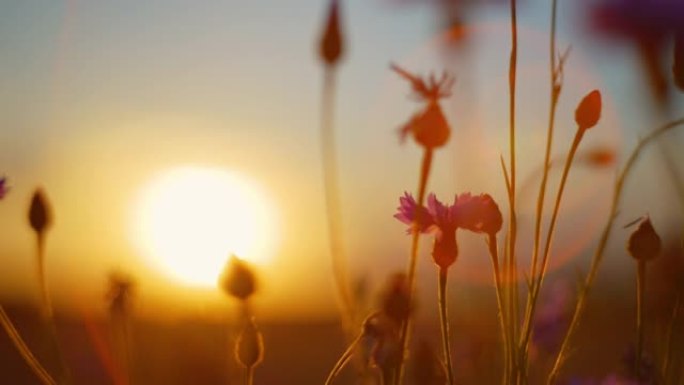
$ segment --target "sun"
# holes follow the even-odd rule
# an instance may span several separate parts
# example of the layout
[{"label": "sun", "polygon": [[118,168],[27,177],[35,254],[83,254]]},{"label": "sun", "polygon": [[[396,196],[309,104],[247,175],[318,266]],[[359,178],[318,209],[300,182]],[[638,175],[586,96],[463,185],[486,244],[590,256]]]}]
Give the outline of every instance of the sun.
[{"label": "sun", "polygon": [[194,167],[181,167],[164,172],[147,184],[142,190],[134,212],[134,232],[137,245],[152,264],[171,277],[191,286],[215,287],[223,267],[231,254],[258,265],[266,263],[272,258],[276,239],[276,212],[268,199],[259,188],[237,173],[221,169]]}]

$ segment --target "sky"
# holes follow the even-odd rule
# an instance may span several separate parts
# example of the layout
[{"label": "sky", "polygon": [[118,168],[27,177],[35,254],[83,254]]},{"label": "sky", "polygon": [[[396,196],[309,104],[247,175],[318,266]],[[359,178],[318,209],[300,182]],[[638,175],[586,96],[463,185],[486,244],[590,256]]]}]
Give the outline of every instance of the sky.
[{"label": "sky", "polygon": [[[319,144],[319,120],[322,68],[316,57],[316,44],[324,18],[327,1],[311,0],[282,1],[80,0],[56,1],[6,1],[0,4],[0,170],[13,189],[0,205],[0,294],[2,298],[33,300],[37,293],[32,238],[25,215],[32,190],[43,185],[53,205],[56,219],[48,240],[48,273],[56,304],[77,310],[102,308],[106,275],[113,270],[129,271],[138,281],[140,309],[176,308],[202,314],[230,302],[214,290],[187,288],[163,275],[134,244],[135,207],[144,186],[164,171],[189,165],[231,170],[256,186],[272,201],[279,230],[272,263],[259,267],[263,286],[256,303],[268,317],[305,317],[330,315],[336,307],[327,246]],[[454,131],[449,146],[437,153],[430,188],[444,198],[461,191],[488,192],[506,209],[499,154],[507,155],[509,21],[506,6],[491,4],[470,10],[470,40],[461,50],[446,52],[437,9],[431,1],[412,4],[389,0],[352,0],[341,3],[347,51],[339,69],[336,119],[344,229],[352,277],[365,277],[374,291],[386,275],[405,267],[409,243],[404,227],[392,218],[401,193],[416,189],[420,150],[412,143],[400,144],[395,130],[420,106],[409,98],[409,86],[388,69],[391,61],[418,73],[452,71],[457,79],[453,97],[442,102]],[[633,47],[625,42],[597,37],[588,26],[584,2],[559,2],[559,47],[572,46],[559,107],[555,154],[563,155],[574,133],[572,114],[582,96],[596,87],[604,92],[604,110],[601,124],[586,138],[585,146],[606,145],[616,149],[621,160],[641,134],[664,120],[648,96]],[[541,159],[547,115],[549,3],[539,0],[520,3],[519,134],[520,176],[533,173]],[[605,218],[614,171],[577,169],[572,175],[555,246],[562,261],[582,254],[591,247]],[[665,229],[681,220],[681,209],[654,152],[638,168],[624,206],[626,222],[647,212]],[[490,273],[480,238],[466,238],[459,269],[462,285],[484,285]],[[426,251],[419,268],[428,292],[434,275]],[[520,203],[522,224],[531,224],[534,197]],[[608,261],[608,270],[627,271],[618,257]],[[675,150],[683,135],[670,135],[666,145]],[[672,115],[684,106],[681,94],[673,99]],[[612,250],[620,251],[624,232],[617,231]]]}]

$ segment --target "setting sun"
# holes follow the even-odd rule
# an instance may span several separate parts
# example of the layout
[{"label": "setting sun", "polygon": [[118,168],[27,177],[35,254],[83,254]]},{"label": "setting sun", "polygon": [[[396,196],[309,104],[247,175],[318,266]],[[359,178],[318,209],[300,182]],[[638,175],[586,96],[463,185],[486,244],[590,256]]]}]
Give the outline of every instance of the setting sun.
[{"label": "setting sun", "polygon": [[275,210],[260,190],[239,175],[226,170],[194,167],[184,167],[165,172],[151,181],[144,187],[136,208],[134,218],[135,239],[138,246],[151,262],[170,276],[186,284],[197,286],[214,286],[230,254],[236,254],[241,258],[257,264],[265,263],[272,257],[276,239]]}]

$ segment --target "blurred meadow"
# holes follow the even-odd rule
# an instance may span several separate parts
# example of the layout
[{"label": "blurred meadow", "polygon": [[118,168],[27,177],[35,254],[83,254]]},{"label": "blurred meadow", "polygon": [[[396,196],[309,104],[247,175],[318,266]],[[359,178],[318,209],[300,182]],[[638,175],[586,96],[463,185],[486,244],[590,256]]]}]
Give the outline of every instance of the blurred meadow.
[{"label": "blurred meadow", "polygon": [[257,1],[109,0],[4,1],[0,8],[0,385],[78,385],[347,384],[378,385],[513,384],[605,385],[684,384],[684,3],[679,0],[324,0]]}]

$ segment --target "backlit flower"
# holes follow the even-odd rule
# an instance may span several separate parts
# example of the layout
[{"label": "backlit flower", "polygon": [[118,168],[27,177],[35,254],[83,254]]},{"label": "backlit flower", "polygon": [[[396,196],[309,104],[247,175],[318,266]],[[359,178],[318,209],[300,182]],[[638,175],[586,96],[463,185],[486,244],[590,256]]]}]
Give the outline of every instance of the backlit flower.
[{"label": "backlit flower", "polygon": [[417,226],[418,231],[422,233],[428,233],[434,224],[434,222],[431,215],[425,207],[419,206],[411,194],[405,191],[404,196],[400,197],[400,205],[398,208],[398,213],[394,215],[395,218],[404,223],[412,225],[406,232],[411,233],[413,230],[413,225]]},{"label": "backlit flower", "polygon": [[457,206],[455,210],[458,212],[458,226],[473,232],[494,235],[500,231],[503,223],[502,215],[496,203],[489,194],[482,194],[474,196],[469,193],[463,193],[457,197]]},{"label": "backlit flower", "polygon": [[443,146],[448,140],[450,136],[450,127],[438,102],[439,99],[447,97],[451,95],[451,88],[454,82],[454,78],[445,72],[438,80],[432,73],[427,79],[422,79],[395,65],[391,65],[391,68],[401,76],[410,82],[415,96],[419,100],[427,103],[425,107],[411,118],[400,130],[400,136],[403,141],[410,133],[415,141],[425,148],[432,149]]}]

